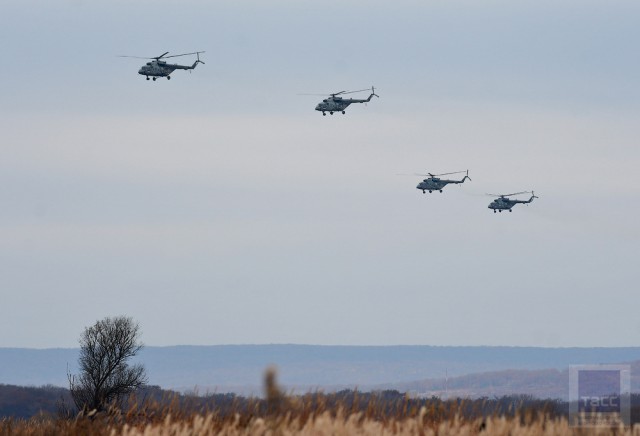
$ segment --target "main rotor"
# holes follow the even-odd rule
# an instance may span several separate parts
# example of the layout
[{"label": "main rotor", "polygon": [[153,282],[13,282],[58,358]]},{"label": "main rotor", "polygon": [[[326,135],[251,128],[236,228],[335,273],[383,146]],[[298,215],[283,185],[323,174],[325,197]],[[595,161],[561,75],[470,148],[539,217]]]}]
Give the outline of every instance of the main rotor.
[{"label": "main rotor", "polygon": [[[351,91],[341,91],[336,93],[328,94],[333,97],[340,95],[343,95],[361,92],[367,91],[369,90],[368,88],[366,89]],[[373,86],[371,89],[373,90]]]},{"label": "main rotor", "polygon": [[532,191],[521,191],[521,192],[506,194],[488,194],[488,193],[485,195],[496,197],[505,198],[511,196],[519,195],[524,194],[532,194],[533,196],[534,192]]},{"label": "main rotor", "polygon": [[429,172],[430,173],[425,174],[421,174],[415,173],[415,175],[426,177],[428,176],[431,177],[436,177],[448,175],[464,173],[468,176],[468,174],[469,170],[464,170],[462,171],[452,172],[437,174],[433,174]]},{"label": "main rotor", "polygon": [[[117,57],[124,57],[142,59],[150,59],[158,61],[163,58],[165,59],[190,55],[196,54],[199,60],[199,54],[204,53],[206,52],[204,51],[198,51],[196,52],[187,53],[169,56],[165,56],[170,52],[166,52],[159,56],[153,57],[142,57],[134,56],[120,55]],[[199,61],[203,63],[205,62]]]},{"label": "main rotor", "polygon": [[297,95],[319,96],[325,96],[336,97],[336,96],[349,94],[363,92],[367,91],[371,91],[373,95],[374,95],[378,96],[375,94],[375,87],[371,86],[373,87],[359,90],[355,90],[351,91],[345,90],[339,92],[333,93],[302,93]]}]

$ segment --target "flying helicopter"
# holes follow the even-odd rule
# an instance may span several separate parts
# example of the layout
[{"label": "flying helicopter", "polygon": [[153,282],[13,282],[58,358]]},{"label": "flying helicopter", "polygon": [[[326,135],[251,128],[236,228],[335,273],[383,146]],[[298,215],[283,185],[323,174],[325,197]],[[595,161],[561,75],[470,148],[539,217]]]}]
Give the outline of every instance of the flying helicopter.
[{"label": "flying helicopter", "polygon": [[[502,212],[504,210],[509,210],[509,212],[512,212],[512,208],[517,204],[521,203],[523,204],[527,204],[532,202],[534,198],[540,198],[535,196],[533,191],[525,191],[521,192],[508,194],[488,194],[486,195],[498,197],[489,204],[488,208],[493,209],[494,213],[498,212]],[[507,197],[512,196],[523,194],[525,194],[530,192],[531,196],[528,200],[515,200]]]},{"label": "flying helicopter", "polygon": [[[375,89],[372,85],[371,89],[371,93],[367,99],[353,99],[340,97],[343,95],[367,91],[370,89],[366,89],[354,91],[341,91],[336,93],[328,94],[327,98],[326,98],[315,107],[315,111],[321,111],[324,117],[328,111],[332,116],[334,112],[341,112],[345,115],[345,109],[353,103],[366,103],[370,101],[373,96],[380,97],[375,93]],[[327,94],[299,94],[302,95],[320,95],[324,96]]]},{"label": "flying helicopter", "polygon": [[449,175],[454,174],[464,173],[465,171],[452,172],[448,173],[436,174],[427,173],[426,175],[420,174],[415,174],[422,176],[429,176],[429,178],[425,179],[416,186],[417,189],[422,190],[423,194],[428,190],[431,194],[434,190],[438,190],[442,193],[442,189],[449,184],[461,184],[465,182],[466,179],[471,180],[468,174],[468,170],[466,170],[466,175],[460,180],[452,180],[440,179],[439,176]]},{"label": "flying helicopter", "polygon": [[[198,63],[205,63],[199,59],[199,54],[205,52],[203,51],[189,53],[169,56],[165,56],[170,52],[166,52],[160,56],[154,57],[121,56],[118,57],[127,57],[141,59],[152,59],[139,69],[138,74],[146,76],[147,81],[151,76],[154,82],[158,77],[166,77],[169,81],[171,78],[170,74],[177,69],[186,70],[191,70],[195,69]],[[169,64],[165,61],[160,59],[165,59],[190,55],[192,55],[196,53],[197,59],[191,66],[187,65]]]}]

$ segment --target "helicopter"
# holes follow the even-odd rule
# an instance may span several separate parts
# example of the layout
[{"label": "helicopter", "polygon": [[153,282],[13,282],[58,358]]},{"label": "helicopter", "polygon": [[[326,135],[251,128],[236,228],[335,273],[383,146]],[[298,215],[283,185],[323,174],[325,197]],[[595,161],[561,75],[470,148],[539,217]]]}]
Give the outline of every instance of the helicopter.
[{"label": "helicopter", "polygon": [[468,170],[466,170],[466,175],[464,176],[462,180],[445,180],[438,178],[441,176],[453,174],[457,174],[465,172],[465,171],[454,172],[439,174],[435,174],[427,173],[426,175],[420,174],[415,174],[422,176],[429,176],[429,178],[425,179],[416,186],[417,189],[422,190],[423,194],[428,190],[431,194],[434,190],[438,190],[442,193],[442,189],[449,184],[461,184],[465,182],[466,179],[471,180],[468,174]]},{"label": "helicopter", "polygon": [[[504,210],[509,210],[509,212],[512,212],[512,208],[517,204],[521,203],[523,204],[527,204],[532,202],[534,198],[540,198],[535,195],[533,191],[525,191],[516,193],[508,194],[502,194],[498,195],[494,194],[488,194],[486,195],[498,197],[489,204],[488,208],[493,209],[494,213],[498,212],[502,212]],[[530,193],[531,197],[527,200],[514,200],[507,197],[509,196],[520,195],[520,194]]]},{"label": "helicopter", "polygon": [[[341,95],[349,94],[368,91],[368,89],[353,91],[342,91],[331,94],[315,107],[315,111],[321,111],[324,117],[325,116],[328,111],[332,116],[334,112],[341,112],[345,115],[345,109],[353,103],[366,103],[370,101],[373,96],[380,97],[375,93],[375,89],[372,85],[370,96],[366,99],[346,99],[340,96]],[[299,94],[302,95],[326,95],[324,94]]]},{"label": "helicopter", "polygon": [[[170,52],[166,52],[160,56],[154,57],[121,56],[118,57],[127,57],[141,59],[151,59],[152,61],[148,62],[139,69],[138,74],[146,76],[146,80],[150,80],[150,75],[155,82],[158,77],[166,77],[169,81],[171,78],[170,74],[177,69],[187,70],[191,70],[195,69],[198,63],[205,63],[199,59],[199,54],[205,52],[203,51],[189,53],[169,56],[165,56]],[[161,59],[191,55],[196,54],[197,59],[191,66],[174,64],[168,64]]]}]

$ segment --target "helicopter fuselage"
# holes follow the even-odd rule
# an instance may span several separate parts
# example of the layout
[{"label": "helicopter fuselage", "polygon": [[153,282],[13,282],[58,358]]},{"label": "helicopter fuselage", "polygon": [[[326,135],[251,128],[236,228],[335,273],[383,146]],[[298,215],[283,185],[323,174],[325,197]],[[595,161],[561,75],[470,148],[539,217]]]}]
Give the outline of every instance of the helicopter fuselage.
[{"label": "helicopter fuselage", "polygon": [[494,214],[496,211],[509,210],[511,213],[511,209],[517,204],[527,204],[532,202],[534,197],[536,196],[532,196],[529,200],[513,200],[506,197],[500,197],[491,202],[488,207],[489,208],[494,210]]},{"label": "helicopter fuselage", "polygon": [[416,188],[423,191],[427,191],[431,192],[435,190],[442,190],[450,181],[443,180],[436,178],[428,178],[419,183]]},{"label": "helicopter fuselage", "polygon": [[438,191],[442,192],[442,190],[446,185],[451,184],[459,184],[463,183],[469,177],[465,176],[462,180],[447,180],[441,179],[437,177],[432,177],[425,179],[416,186],[416,189],[422,190],[424,194],[427,191],[431,192],[434,191]]},{"label": "helicopter fuselage", "polygon": [[350,104],[354,102],[353,99],[345,99],[338,97],[330,97],[325,99],[320,103],[316,106],[315,110],[323,112],[333,112],[344,111]]},{"label": "helicopter fuselage", "polygon": [[172,64],[168,64],[162,61],[154,61],[156,60],[147,63],[139,69],[138,74],[143,75],[149,77],[167,77],[174,71],[178,69],[187,70],[191,70],[195,68],[198,62],[196,61],[192,66],[184,65]]},{"label": "helicopter fuselage", "polygon": [[353,103],[364,103],[369,102],[374,94],[373,93],[366,99],[347,99],[333,95],[325,99],[315,107],[315,110],[322,112],[324,116],[328,111],[331,115],[335,112],[341,112],[344,114],[347,107]]}]

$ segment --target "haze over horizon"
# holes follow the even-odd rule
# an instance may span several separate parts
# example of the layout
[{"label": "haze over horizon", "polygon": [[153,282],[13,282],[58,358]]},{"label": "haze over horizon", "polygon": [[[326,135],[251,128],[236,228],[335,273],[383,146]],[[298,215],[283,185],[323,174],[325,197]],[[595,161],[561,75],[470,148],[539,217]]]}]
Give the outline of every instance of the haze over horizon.
[{"label": "haze over horizon", "polygon": [[[141,323],[143,341],[149,345],[271,343],[385,345],[404,344],[623,347],[639,345],[640,321],[638,317],[640,178],[640,111],[638,2],[550,1],[374,1],[218,1],[103,2],[26,0],[2,5],[0,37],[5,43],[1,70],[0,144],[0,347],[76,347],[81,330],[104,316],[126,314]],[[177,70],[169,81],[148,82],[136,73],[142,61],[116,55],[153,56],[207,50],[193,74]],[[374,84],[381,98],[326,118],[313,110],[318,98],[295,95],[365,88]],[[400,177],[395,174],[468,170],[473,181],[425,196],[414,188],[421,177]],[[533,190],[541,198],[508,214],[492,214],[486,194]]]}]

